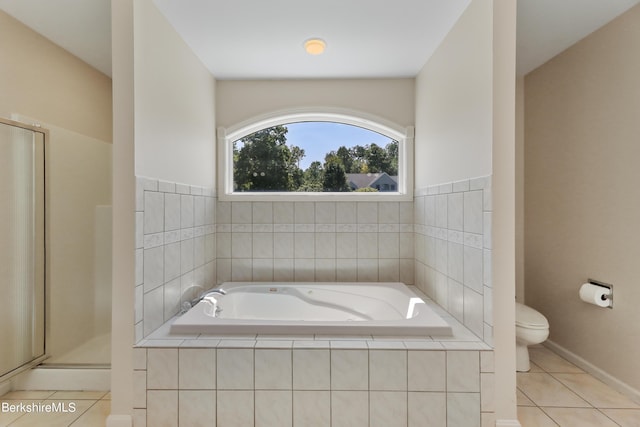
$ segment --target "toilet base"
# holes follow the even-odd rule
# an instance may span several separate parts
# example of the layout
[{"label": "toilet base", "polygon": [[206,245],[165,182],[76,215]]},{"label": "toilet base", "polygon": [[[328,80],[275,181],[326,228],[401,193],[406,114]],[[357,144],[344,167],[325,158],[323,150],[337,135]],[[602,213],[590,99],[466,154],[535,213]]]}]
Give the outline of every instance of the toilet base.
[{"label": "toilet base", "polygon": [[530,365],[529,354],[527,345],[521,344],[516,341],[516,371],[521,372],[527,372],[531,369]]}]

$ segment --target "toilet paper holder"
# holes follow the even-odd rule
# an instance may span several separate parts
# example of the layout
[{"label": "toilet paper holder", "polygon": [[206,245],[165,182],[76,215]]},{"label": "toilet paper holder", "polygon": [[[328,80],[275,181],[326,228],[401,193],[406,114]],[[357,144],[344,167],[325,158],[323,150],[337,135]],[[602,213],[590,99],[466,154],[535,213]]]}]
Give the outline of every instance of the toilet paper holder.
[{"label": "toilet paper holder", "polygon": [[591,284],[609,289],[610,291],[609,295],[606,295],[601,298],[611,301],[610,302],[608,308],[612,309],[613,307],[613,285],[589,278],[587,281]]}]

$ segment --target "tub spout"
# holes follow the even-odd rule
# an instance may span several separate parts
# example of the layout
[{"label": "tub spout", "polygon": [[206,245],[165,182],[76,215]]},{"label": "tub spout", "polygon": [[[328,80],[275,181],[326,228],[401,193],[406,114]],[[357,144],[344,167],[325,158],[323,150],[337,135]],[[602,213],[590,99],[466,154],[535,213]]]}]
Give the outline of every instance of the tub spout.
[{"label": "tub spout", "polygon": [[194,306],[207,297],[217,295],[226,295],[226,291],[220,288],[216,288],[218,289],[214,289],[207,291],[203,292],[199,297],[194,299],[190,303],[192,307]]}]

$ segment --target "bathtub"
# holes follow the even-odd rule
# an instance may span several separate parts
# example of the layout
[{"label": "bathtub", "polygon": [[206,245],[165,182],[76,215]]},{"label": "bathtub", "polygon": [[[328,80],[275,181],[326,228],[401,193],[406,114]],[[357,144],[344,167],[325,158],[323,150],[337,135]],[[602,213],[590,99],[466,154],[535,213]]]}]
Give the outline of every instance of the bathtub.
[{"label": "bathtub", "polygon": [[[172,334],[263,334],[308,335],[313,334],[346,335],[451,336],[451,327],[418,296],[402,283],[330,283],[308,282],[278,283],[250,282],[228,282],[219,287],[225,291],[227,295],[213,295],[215,301],[201,301],[184,314],[177,317],[169,329]],[[216,304],[215,316],[210,315]]]}]

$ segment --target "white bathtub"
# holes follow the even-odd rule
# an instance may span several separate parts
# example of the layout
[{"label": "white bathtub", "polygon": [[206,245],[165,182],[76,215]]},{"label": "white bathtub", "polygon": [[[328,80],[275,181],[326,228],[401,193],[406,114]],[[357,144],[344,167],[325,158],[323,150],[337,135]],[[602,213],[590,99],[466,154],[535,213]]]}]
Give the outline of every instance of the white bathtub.
[{"label": "white bathtub", "polygon": [[178,317],[171,326],[171,333],[180,334],[200,333],[209,334],[279,334],[295,335],[309,334],[346,335],[451,336],[451,327],[418,296],[402,283],[325,283],[307,282],[285,283],[243,282],[228,282],[219,287],[225,291],[227,295],[214,295],[219,309],[215,316],[205,314],[213,308],[210,302],[201,301],[186,313]]}]

